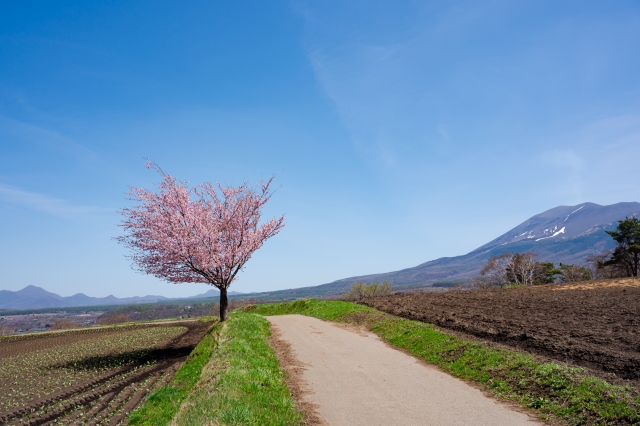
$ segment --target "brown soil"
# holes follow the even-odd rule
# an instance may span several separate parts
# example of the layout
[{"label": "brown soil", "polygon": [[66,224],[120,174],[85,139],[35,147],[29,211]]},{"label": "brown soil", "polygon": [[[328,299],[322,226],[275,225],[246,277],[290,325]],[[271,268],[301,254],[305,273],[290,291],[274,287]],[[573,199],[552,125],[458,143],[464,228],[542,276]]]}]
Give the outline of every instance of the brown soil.
[{"label": "brown soil", "polygon": [[401,294],[359,300],[363,304],[397,316],[425,322],[575,365],[589,368],[598,372],[613,373],[618,377],[640,384],[640,278],[625,279],[558,285],[550,285],[500,290],[454,291],[445,293]]},{"label": "brown soil", "polygon": [[[98,374],[89,381],[82,383],[73,383],[67,388],[39,400],[34,400],[17,409],[0,408],[0,424],[14,425],[85,424],[117,425],[122,423],[126,415],[135,409],[142,399],[160,385],[167,382],[205,334],[211,324],[192,321],[170,323],[171,326],[184,327],[185,331],[167,342],[146,352],[143,356],[137,357],[133,363]],[[42,351],[85,340],[97,339],[134,328],[167,326],[167,324],[149,324],[126,327],[59,333],[11,338],[0,341],[0,359],[29,353],[35,350]],[[81,361],[90,364],[103,359],[88,359]]]},{"label": "brown soil", "polygon": [[44,333],[38,333],[23,335],[17,335],[3,336],[0,340],[0,360],[4,358],[18,355],[38,350],[49,349],[74,343],[96,338],[102,338],[109,335],[118,334],[128,330],[171,324],[178,326],[184,325],[185,321],[173,322],[146,324],[134,324],[116,327],[96,328],[69,330]]}]

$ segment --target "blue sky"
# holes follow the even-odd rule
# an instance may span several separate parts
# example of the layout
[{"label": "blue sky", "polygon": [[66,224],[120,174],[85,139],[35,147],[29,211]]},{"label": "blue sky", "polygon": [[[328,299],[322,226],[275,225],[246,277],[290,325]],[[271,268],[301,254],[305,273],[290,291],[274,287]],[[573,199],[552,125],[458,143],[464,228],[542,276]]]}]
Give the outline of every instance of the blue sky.
[{"label": "blue sky", "polygon": [[93,296],[159,294],[185,297],[208,290],[204,285],[173,285],[132,271],[123,250],[111,238],[119,234],[117,209],[128,205],[124,193],[129,185],[152,187],[159,177],[143,167],[145,156],[155,160],[168,173],[193,183],[208,181],[236,184],[275,174],[278,189],[266,211],[267,216],[286,213],[287,227],[257,252],[231,290],[247,292],[316,285],[355,275],[396,270],[444,256],[465,254],[534,215],[552,207],[589,201],[604,204],[640,200],[640,4],[636,2],[466,1],[454,2],[372,1],[169,2],[157,0],[124,2],[15,2],[3,5],[0,32],[0,289],[16,290],[32,283],[65,296],[80,292]]}]

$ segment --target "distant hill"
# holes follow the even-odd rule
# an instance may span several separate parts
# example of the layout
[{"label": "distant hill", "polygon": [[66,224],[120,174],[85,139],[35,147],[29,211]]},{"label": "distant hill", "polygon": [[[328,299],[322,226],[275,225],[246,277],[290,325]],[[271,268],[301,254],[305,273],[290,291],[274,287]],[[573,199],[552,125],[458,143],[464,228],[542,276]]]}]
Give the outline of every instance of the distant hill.
[{"label": "distant hill", "polygon": [[146,303],[155,302],[168,299],[162,296],[147,296],[141,297],[119,298],[112,295],[100,298],[96,297],[91,297],[81,293],[76,294],[72,296],[64,297],[58,295],[47,291],[37,286],[29,285],[21,290],[17,291],[0,290],[0,309],[27,309],[84,306],[113,305],[121,304]]},{"label": "distant hill", "polygon": [[[211,289],[204,293],[193,296],[188,297],[187,299],[206,298],[219,297],[220,293],[221,292],[215,287]],[[229,291],[227,292],[228,296],[241,295],[245,295],[245,293],[237,292],[233,291]]]},{"label": "distant hill", "polygon": [[[29,309],[52,308],[60,308],[100,306],[134,304],[164,302],[175,300],[203,299],[219,297],[219,290],[213,288],[204,293],[186,298],[170,298],[151,295],[140,297],[119,298],[112,295],[105,297],[91,297],[81,293],[66,297],[62,297],[57,294],[49,292],[40,287],[29,285],[21,290],[17,291],[0,290],[0,309]],[[230,296],[242,295],[242,293],[232,291],[228,293]]]},{"label": "distant hill", "polygon": [[615,243],[605,231],[616,227],[617,221],[627,217],[640,216],[640,202],[626,202],[605,206],[587,202],[574,206],[560,206],[536,215],[504,234],[465,255],[453,257],[444,257],[409,268],[398,271],[345,278],[323,285],[255,294],[254,298],[289,298],[338,295],[344,293],[356,282],[368,283],[384,281],[389,281],[396,287],[423,287],[449,283],[461,282],[477,274],[490,256],[508,252],[517,252],[532,251],[539,255],[540,260],[584,265],[586,257],[614,247]]}]

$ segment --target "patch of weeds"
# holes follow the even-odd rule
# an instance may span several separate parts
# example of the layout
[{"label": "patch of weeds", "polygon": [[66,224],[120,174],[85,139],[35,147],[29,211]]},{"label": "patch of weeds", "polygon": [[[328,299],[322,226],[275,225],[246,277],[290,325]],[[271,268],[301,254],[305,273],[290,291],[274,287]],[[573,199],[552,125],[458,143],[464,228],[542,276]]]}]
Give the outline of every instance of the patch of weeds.
[{"label": "patch of weeds", "polygon": [[515,289],[525,287],[527,287],[527,285],[520,283],[514,283],[512,284],[507,285],[503,288],[508,289]]},{"label": "patch of weeds", "polygon": [[549,400],[543,397],[539,397],[532,399],[527,405],[527,407],[531,408],[538,409],[542,408],[549,403]]}]

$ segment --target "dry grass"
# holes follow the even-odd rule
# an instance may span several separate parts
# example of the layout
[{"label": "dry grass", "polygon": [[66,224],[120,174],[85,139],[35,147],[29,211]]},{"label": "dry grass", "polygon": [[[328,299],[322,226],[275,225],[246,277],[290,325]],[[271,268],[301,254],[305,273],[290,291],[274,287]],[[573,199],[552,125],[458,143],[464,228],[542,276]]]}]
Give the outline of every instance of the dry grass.
[{"label": "dry grass", "polygon": [[354,283],[350,291],[343,295],[344,299],[350,300],[354,300],[366,298],[373,297],[383,296],[391,294],[393,290],[391,284],[388,282],[384,282],[380,283],[373,283],[368,285],[360,283]]},{"label": "dry grass", "polygon": [[125,314],[120,313],[104,317],[99,317],[96,321],[97,324],[104,325],[110,325],[130,322],[133,320],[129,316]]},{"label": "dry grass", "polygon": [[550,290],[560,291],[565,290],[590,290],[600,288],[625,287],[640,287],[640,278],[636,277],[629,278],[608,279],[593,281],[585,281],[574,283],[560,285],[550,286],[547,288]]},{"label": "dry grass", "polygon": [[70,320],[65,318],[66,319],[61,319],[55,322],[51,325],[50,330],[59,330],[70,329],[79,328],[82,326],[81,325]]}]

